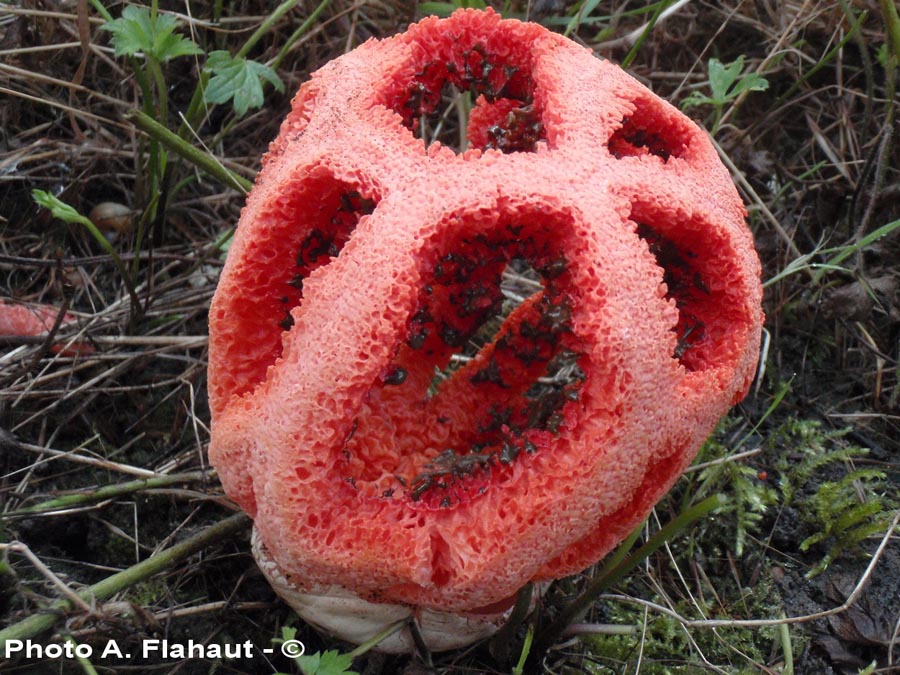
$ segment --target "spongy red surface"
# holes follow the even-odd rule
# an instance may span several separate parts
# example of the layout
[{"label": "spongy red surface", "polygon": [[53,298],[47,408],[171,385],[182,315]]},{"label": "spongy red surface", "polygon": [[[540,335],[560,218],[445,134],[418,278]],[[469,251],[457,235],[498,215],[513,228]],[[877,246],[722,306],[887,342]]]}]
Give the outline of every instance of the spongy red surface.
[{"label": "spongy red surface", "polygon": [[[16,304],[0,299],[0,335],[7,336],[39,336],[51,330],[55,324],[60,310],[52,305],[24,305]],[[57,345],[52,345],[52,351],[68,356],[93,352],[93,347],[83,342],[75,342],[67,346]],[[60,327],[76,322],[75,316],[65,313],[60,322]]]},{"label": "spongy red surface", "polygon": [[[211,310],[209,383],[213,420],[210,455],[229,494],[251,514],[272,556],[294,582],[311,590],[337,583],[371,599],[457,610],[474,609],[507,598],[528,580],[559,577],[594,563],[634,528],[685,468],[720,416],[745,393],[755,370],[761,324],[759,265],[738,196],[705,133],[614,65],[537,25],[501,20],[496,14],[466,10],[444,20],[426,19],[395,38],[367,43],[319,70],[299,92],[247,201]],[[433,379],[501,306],[500,275],[511,260],[526,260],[542,277],[542,290],[514,309],[501,328],[473,358],[437,384]],[[414,138],[419,116],[435,110],[445,81],[474,92],[468,134],[474,148],[462,154]],[[574,374],[563,387],[545,383],[561,359]]]},{"label": "spongy red surface", "polygon": [[[0,299],[0,335],[11,336],[30,336],[39,335],[50,330],[55,322],[58,310],[50,306],[28,306],[9,303]],[[62,322],[69,322],[75,319],[66,313]]]}]

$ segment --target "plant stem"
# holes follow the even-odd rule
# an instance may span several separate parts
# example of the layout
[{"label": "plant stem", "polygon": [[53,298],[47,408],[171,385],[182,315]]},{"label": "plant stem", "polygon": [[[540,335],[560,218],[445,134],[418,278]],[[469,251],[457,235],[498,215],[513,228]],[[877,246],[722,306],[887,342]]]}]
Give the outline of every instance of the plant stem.
[{"label": "plant stem", "polygon": [[103,17],[105,21],[109,22],[113,21],[113,17],[103,5],[100,0],[90,0],[90,3],[99,14]]},{"label": "plant stem", "polygon": [[195,147],[141,111],[134,110],[126,116],[132,123],[151,137],[221,182],[244,193],[248,192],[253,186],[252,182],[238,175],[224,167],[215,157]]},{"label": "plant stem", "polygon": [[[794,675],[794,668],[792,642],[790,635],[790,627],[786,622],[778,626],[779,639],[784,657],[785,663],[782,671],[782,675]],[[781,615],[782,620],[786,617],[783,611]]]},{"label": "plant stem", "polygon": [[516,631],[528,615],[531,605],[534,589],[534,584],[529,582],[519,590],[515,604],[507,620],[491,640],[489,648],[493,656],[500,662],[505,662],[509,656],[509,649],[515,637]]},{"label": "plant stem", "polygon": [[214,251],[221,251],[224,246],[230,241],[233,236],[235,231],[235,227],[230,227],[219,236],[211,245],[211,249]]},{"label": "plant stem", "polygon": [[[868,203],[855,227],[854,238],[858,241],[864,237],[879,202],[879,197],[889,170],[889,159],[892,153],[895,119],[896,103],[895,99],[898,67],[900,63],[900,20],[895,3],[888,0],[882,0],[881,4],[887,39],[887,57],[885,65],[885,93],[886,111],[883,127],[880,133],[881,140],[868,165],[872,167],[872,179],[868,189],[869,195]],[[855,272],[864,276],[863,258],[860,254],[856,261]],[[862,176],[865,178],[868,171],[864,170]]]},{"label": "plant stem", "polygon": [[185,140],[189,137],[193,128],[197,126],[204,103],[204,94],[210,78],[210,73],[201,69],[197,83],[187,110],[178,131],[178,136]]},{"label": "plant stem", "polygon": [[209,477],[209,473],[201,471],[197,471],[188,473],[136,480],[89,489],[84,492],[65,495],[34,505],[7,512],[5,516],[11,517],[57,510],[98,502],[145,490],[164,488],[169,486],[200,481]]},{"label": "plant stem", "polygon": [[626,70],[636,57],[639,50],[647,38],[653,31],[659,18],[667,7],[672,4],[672,0],[658,2],[654,12],[641,34],[635,42],[622,62],[621,67]]},{"label": "plant stem", "polygon": [[112,259],[114,264],[121,275],[132,302],[131,315],[134,316],[141,311],[140,301],[137,295],[133,279],[129,274],[128,270],[118,253],[109,241],[91,220],[79,213],[73,217],[73,221],[85,227],[91,235]]},{"label": "plant stem", "polygon": [[618,582],[657,550],[689,526],[725,504],[727,500],[724,495],[719,494],[708,498],[681,513],[655,533],[643,546],[610,569],[605,568],[576,599],[563,609],[557,618],[540,636],[535,654],[541,655],[546,652],[558,639],[569,624],[581,618],[601,593]]},{"label": "plant stem", "polygon": [[[210,78],[210,73],[202,70],[183,121],[178,131],[178,136],[187,140],[192,129],[197,126],[204,103],[204,94]],[[299,0],[284,0],[275,10],[254,32],[236,53],[235,58],[245,58],[258,41],[287,13],[299,4]],[[323,0],[321,3],[285,43],[281,51],[272,64],[273,69],[277,68],[287,51],[300,36],[307,31],[309,27],[330,2],[330,0]]]},{"label": "plant stem", "polygon": [[294,32],[285,42],[282,48],[269,66],[276,70],[294,44],[309,28],[315,21],[325,8],[330,4],[331,0],[322,0],[309,16]]},{"label": "plant stem", "polygon": [[723,115],[724,111],[724,106],[720,103],[716,103],[714,106],[714,119],[709,132],[711,136],[716,137]]},{"label": "plant stem", "polygon": [[513,675],[522,675],[530,653],[534,635],[534,626],[529,626],[522,649],[518,663],[512,671]]},{"label": "plant stem", "polygon": [[900,219],[890,222],[876,229],[862,237],[853,244],[832,249],[825,249],[822,253],[836,252],[836,254],[828,259],[825,265],[816,271],[814,278],[815,283],[821,281],[828,271],[834,269],[850,256],[855,254],[876,241],[900,228]]},{"label": "plant stem", "polygon": [[[86,657],[80,656],[76,654],[76,659],[79,664],[86,675],[98,675],[96,670]],[[78,647],[78,643],[70,636],[66,636],[66,641],[74,647]]]},{"label": "plant stem", "polygon": [[599,577],[603,577],[618,566],[625,560],[644,528],[646,520],[633,530],[631,534],[627,537],[605,561],[603,566],[597,575]]},{"label": "plant stem", "polygon": [[[153,106],[153,96],[151,87],[146,74],[135,56],[128,56],[127,59],[139,88],[141,92],[142,105],[147,113],[152,115],[154,111]],[[95,11],[108,23],[114,21],[113,17],[110,13],[103,5],[101,0],[89,0]],[[151,158],[150,160],[151,166],[155,163],[157,150],[155,141],[151,141],[150,154]],[[151,188],[148,192],[151,196],[155,191]],[[137,156],[142,156],[142,152]]]},{"label": "plant stem", "polygon": [[[791,85],[784,93],[780,95],[770,107],[774,111],[781,107],[804,83],[808,81],[820,70],[830,63],[841,51],[851,39],[858,35],[861,26],[868,16],[868,11],[863,11],[858,18],[848,14],[851,24],[843,38],[830,50],[797,79]],[[762,115],[753,125],[754,126],[766,118]]]},{"label": "plant stem", "polygon": [[410,622],[410,617],[399,621],[391,625],[368,640],[364,642],[346,655],[355,658],[367,652],[400,630]]},{"label": "plant stem", "polygon": [[573,623],[568,626],[564,632],[564,636],[581,635],[615,635],[626,636],[635,634],[639,630],[639,626],[627,624],[619,624]]},{"label": "plant stem", "polygon": [[[216,542],[232,536],[249,526],[250,520],[245,514],[239,513],[219,522],[196,535],[120,572],[101,581],[78,593],[86,602],[107,600],[117,593],[170,567]],[[0,631],[0,649],[11,640],[23,640],[30,639],[51,629],[65,618],[65,612],[72,609],[73,604],[70,600],[62,599],[53,603],[46,609]]]},{"label": "plant stem", "polygon": [[[212,10],[212,20],[214,24],[218,24],[221,22],[224,8],[224,0],[214,0]],[[224,33],[217,33],[215,39],[216,49],[222,49],[226,42]]]},{"label": "plant stem", "polygon": [[900,58],[900,17],[896,4],[891,0],[880,0],[880,3],[888,35],[890,48],[895,58]]},{"label": "plant stem", "polygon": [[235,54],[235,58],[244,58],[256,44],[272,27],[283,16],[298,4],[301,0],[285,0],[260,25]]}]

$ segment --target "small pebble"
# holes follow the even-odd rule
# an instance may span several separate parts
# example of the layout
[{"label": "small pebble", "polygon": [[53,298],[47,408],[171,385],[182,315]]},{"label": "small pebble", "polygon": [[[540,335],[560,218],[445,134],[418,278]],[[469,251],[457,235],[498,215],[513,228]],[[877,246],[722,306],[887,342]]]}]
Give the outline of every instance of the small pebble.
[{"label": "small pebble", "polygon": [[128,207],[122,204],[114,202],[103,202],[94,206],[89,215],[89,219],[102,231],[124,234],[130,232],[133,226],[133,221],[132,210]]}]

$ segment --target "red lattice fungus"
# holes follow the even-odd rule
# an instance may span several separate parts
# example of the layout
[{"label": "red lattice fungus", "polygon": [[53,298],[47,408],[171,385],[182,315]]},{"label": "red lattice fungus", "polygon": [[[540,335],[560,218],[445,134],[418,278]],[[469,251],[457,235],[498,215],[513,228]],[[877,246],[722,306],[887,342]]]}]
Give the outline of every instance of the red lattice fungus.
[{"label": "red lattice fungus", "polygon": [[[615,66],[538,25],[502,20],[494,13],[466,10],[443,20],[428,18],[392,39],[369,42],[322,68],[300,90],[249,197],[211,309],[209,382],[213,425],[210,454],[228,493],[254,518],[266,570],[303,595],[344,596],[349,591],[365,601],[470,614],[499,608],[527,581],[560,578],[596,562],[635,527],[687,466],[719,417],[744,396],[754,374],[762,319],[759,267],[738,195],[704,132]],[[416,137],[419,125],[437,110],[448,87],[470,92],[475,104],[468,121],[469,149],[461,153]]]},{"label": "red lattice fungus", "polygon": [[[61,310],[51,305],[30,305],[16,304],[0,298],[0,336],[15,337],[40,337],[45,338],[50,331],[75,325],[78,320],[66,311],[59,317]],[[65,356],[86,355],[94,352],[93,346],[83,341],[55,339],[50,349],[53,353]]]}]

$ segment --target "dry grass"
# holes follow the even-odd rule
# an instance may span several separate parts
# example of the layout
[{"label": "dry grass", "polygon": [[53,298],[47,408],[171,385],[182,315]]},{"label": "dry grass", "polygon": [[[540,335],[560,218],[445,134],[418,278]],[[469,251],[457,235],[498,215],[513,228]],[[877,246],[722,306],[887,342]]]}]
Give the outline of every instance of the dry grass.
[{"label": "dry grass", "polygon": [[[128,62],[113,55],[101,17],[85,2],[41,0],[0,6],[0,297],[69,308],[78,323],[61,327],[60,338],[92,346],[80,353],[55,352],[46,338],[4,338],[0,355],[0,502],[3,506],[0,621],[9,625],[230,515],[229,505],[205,459],[209,414],[205,391],[207,311],[222,260],[214,244],[237,220],[243,195],[176,161],[167,209],[154,217],[145,138],[122,115],[140,106],[140,93]],[[696,2],[675,5],[634,53],[629,71],[675,104],[707,84],[707,62],[745,57],[745,68],[769,79],[769,91],[742,95],[726,106],[716,139],[745,200],[763,263],[770,342],[765,375],[741,412],[754,425],[783,381],[793,381],[775,416],[821,420],[833,427],[850,427],[852,440],[871,449],[870,461],[886,470],[896,496],[900,429],[900,380],[898,376],[900,249],[896,233],[851,250],[837,270],[820,267],[883,225],[900,219],[900,145],[896,136],[896,75],[878,57],[888,37],[878,1]],[[227,642],[251,639],[261,648],[292,618],[255,571],[244,536],[210,545],[191,565],[177,565],[102,604],[79,604],[55,625],[58,632],[95,645],[113,637],[134,645],[138,635]],[[724,583],[743,588],[778,569],[806,565],[810,556],[770,545],[778,521],[774,513],[747,563],[718,546],[715,565],[701,554],[660,556],[629,581],[627,594],[653,593],[671,613],[697,608],[683,623],[686,670],[673,661],[670,672],[785,672],[784,643],[762,660],[727,635],[707,640],[703,606],[728,619],[779,619],[713,597]],[[368,38],[394,34],[417,16],[412,2],[334,0],[279,68],[287,94],[268,92],[266,106],[236,122],[223,105],[204,117],[194,134],[228,169],[251,179],[298,86],[318,67]],[[34,188],[48,190],[86,214],[100,202],[118,202],[148,228],[143,247],[136,253],[134,228],[112,240],[134,276],[141,307],[133,308],[113,262],[82,229],[53,219],[30,199]],[[162,2],[205,49],[237,49],[273,8],[255,0],[225,3],[223,20],[213,23],[214,2]],[[610,59],[625,60],[650,16],[638,3],[600,3],[591,15],[612,17],[578,25],[570,36]],[[617,664],[597,657],[578,640],[549,653],[545,672],[654,673],[642,646],[661,602],[643,603],[638,622],[639,641],[630,659]],[[176,129],[196,83],[199,62],[187,56],[168,63],[169,128]],[[304,0],[266,35],[251,55],[260,62],[274,57],[289,34],[318,3]],[[481,649],[435,658],[438,673],[510,672]],[[509,8],[564,31],[576,3],[521,0]],[[796,651],[796,672],[855,672],[858,667],[812,641],[812,655]],[[847,649],[889,673],[897,659],[897,630],[880,643],[861,646],[842,633]],[[374,656],[356,662],[369,673],[422,672],[410,659]],[[270,673],[290,667],[284,660],[219,663],[217,673]],[[152,672],[213,673],[213,664],[167,660]],[[559,585],[547,601],[551,608],[585,583],[580,577]],[[300,636],[312,650],[335,646],[303,627]],[[52,672],[23,664],[0,661],[0,671]],[[607,598],[591,620],[609,619],[616,598]],[[53,672],[88,672],[76,664],[53,663]],[[800,616],[841,604],[821,601]],[[702,123],[709,107],[690,111]],[[118,494],[101,489],[128,482]],[[121,7],[104,2],[115,16]]]}]

